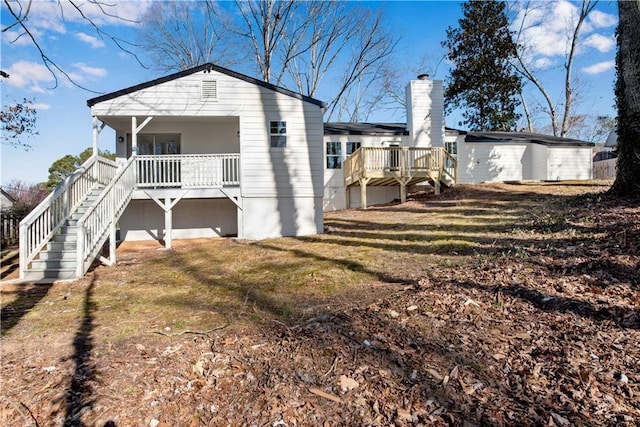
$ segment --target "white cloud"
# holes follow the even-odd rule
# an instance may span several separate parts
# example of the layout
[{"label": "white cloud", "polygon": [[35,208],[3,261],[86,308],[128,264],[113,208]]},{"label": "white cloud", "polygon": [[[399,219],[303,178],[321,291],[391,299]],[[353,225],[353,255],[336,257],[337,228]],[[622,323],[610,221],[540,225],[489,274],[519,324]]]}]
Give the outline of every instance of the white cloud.
[{"label": "white cloud", "polygon": [[[14,46],[26,46],[31,44],[31,39],[24,33],[18,31],[8,30],[2,34],[3,41],[10,44]],[[33,35],[37,37],[37,32]]]},{"label": "white cloud", "polygon": [[611,27],[617,24],[617,18],[613,15],[602,12],[597,10],[594,10],[589,14],[587,23],[588,23],[590,28],[606,28]]},{"label": "white cloud", "polygon": [[95,48],[100,48],[105,46],[104,42],[100,39],[82,32],[76,32],[75,37],[79,40],[88,44],[92,47]]},{"label": "white cloud", "polygon": [[610,36],[605,36],[600,34],[594,33],[587,37],[583,42],[584,46],[592,47],[596,49],[600,52],[607,52],[612,50],[615,45],[615,41],[614,37]]},{"label": "white cloud", "polygon": [[615,66],[615,61],[603,61],[605,62],[600,62],[587,67],[582,68],[582,71],[588,74],[592,74],[593,75],[602,73],[614,68]]},{"label": "white cloud", "polygon": [[42,93],[46,91],[40,85],[47,83],[51,83],[55,82],[55,79],[51,72],[43,65],[39,63],[27,61],[18,61],[10,66],[6,71],[10,74],[10,78],[5,80],[9,85],[22,88],[27,88],[32,91]]},{"label": "white cloud", "polygon": [[35,103],[31,106],[37,110],[35,111],[48,110],[51,108],[51,105],[43,103]]},{"label": "white cloud", "polygon": [[542,70],[547,69],[553,66],[554,65],[553,61],[549,58],[545,57],[540,57],[542,58],[537,58],[533,63],[533,67],[536,69]]},{"label": "white cloud", "polygon": [[103,77],[107,75],[107,70],[103,68],[93,67],[87,65],[83,63],[76,63],[72,65],[81,73],[86,76],[95,77]]}]

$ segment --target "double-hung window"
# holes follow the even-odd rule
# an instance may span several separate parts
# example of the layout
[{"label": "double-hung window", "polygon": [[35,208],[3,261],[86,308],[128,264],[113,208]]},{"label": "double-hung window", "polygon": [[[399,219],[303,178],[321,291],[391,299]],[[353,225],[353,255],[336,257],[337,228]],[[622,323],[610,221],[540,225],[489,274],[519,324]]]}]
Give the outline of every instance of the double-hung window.
[{"label": "double-hung window", "polygon": [[361,142],[347,142],[346,145],[346,156],[348,156],[352,154],[361,146]]},{"label": "double-hung window", "polygon": [[285,148],[287,144],[287,136],[286,121],[270,121],[270,128],[269,132],[270,136],[270,148]]},{"label": "double-hung window", "polygon": [[341,142],[326,142],[326,169],[340,169],[342,161],[341,154]]}]

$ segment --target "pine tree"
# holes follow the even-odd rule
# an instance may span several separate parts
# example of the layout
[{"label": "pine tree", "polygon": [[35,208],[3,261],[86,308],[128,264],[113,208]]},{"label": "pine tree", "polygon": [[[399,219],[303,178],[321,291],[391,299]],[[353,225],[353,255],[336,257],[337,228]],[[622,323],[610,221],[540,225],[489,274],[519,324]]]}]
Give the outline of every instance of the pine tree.
[{"label": "pine tree", "polygon": [[617,79],[615,91],[618,112],[617,147],[618,154],[616,179],[611,189],[612,194],[624,196],[634,193],[640,193],[640,0],[618,1],[619,15],[619,23],[617,31],[617,42],[618,48],[616,58]]},{"label": "pine tree", "polygon": [[463,123],[473,130],[496,130],[503,131],[514,130],[519,116],[515,111],[519,103],[516,97],[521,88],[521,80],[509,62],[515,57],[515,47],[507,20],[505,4],[499,1],[486,1],[470,0],[462,5],[464,16],[459,22],[459,28],[447,28],[447,40],[442,43],[448,50],[447,58],[453,63],[453,68],[445,89],[445,100],[449,111],[455,107],[465,109]]}]

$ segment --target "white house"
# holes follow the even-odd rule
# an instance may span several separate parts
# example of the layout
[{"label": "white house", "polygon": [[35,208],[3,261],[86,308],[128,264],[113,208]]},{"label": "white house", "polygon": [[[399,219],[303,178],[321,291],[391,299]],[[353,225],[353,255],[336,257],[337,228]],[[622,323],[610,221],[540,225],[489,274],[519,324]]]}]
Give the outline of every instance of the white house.
[{"label": "white house", "polygon": [[4,189],[0,188],[0,211],[3,211],[11,209],[14,205],[15,201],[11,195],[7,193]]},{"label": "white house", "polygon": [[[21,223],[21,277],[31,279],[81,277],[97,256],[107,264],[115,263],[115,245],[117,228],[123,240],[157,239],[170,248],[173,238],[228,236],[250,239],[317,234],[323,231],[323,113],[326,105],[320,101],[212,64],[200,66],[88,100],[94,120],[94,155]],[[98,155],[98,135],[105,125],[114,129],[117,160],[113,162]],[[105,242],[109,242],[109,257],[100,257]]]},{"label": "white house", "polygon": [[469,132],[445,128],[443,90],[442,81],[430,80],[424,74],[407,85],[406,93],[407,123],[326,123],[324,128],[325,160],[325,177],[324,210],[331,210],[358,207],[404,199],[408,187],[429,183],[437,188],[455,183],[475,183],[492,181],[545,180],[583,180],[592,178],[592,155],[593,143],[532,133],[516,132]]}]

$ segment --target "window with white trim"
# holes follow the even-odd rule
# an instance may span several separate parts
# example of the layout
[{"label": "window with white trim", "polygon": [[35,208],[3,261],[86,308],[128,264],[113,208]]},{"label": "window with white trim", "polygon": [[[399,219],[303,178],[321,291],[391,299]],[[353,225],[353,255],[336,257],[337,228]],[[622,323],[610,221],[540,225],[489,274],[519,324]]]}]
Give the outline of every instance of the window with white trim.
[{"label": "window with white trim", "polygon": [[285,148],[287,141],[287,136],[286,121],[270,121],[270,132],[269,130],[270,138],[270,148]]},{"label": "window with white trim", "polygon": [[326,142],[326,169],[340,169],[342,161],[341,152],[341,142]]},{"label": "window with white trim", "polygon": [[347,142],[346,145],[346,156],[348,156],[352,154],[358,149],[361,147],[361,142]]}]

